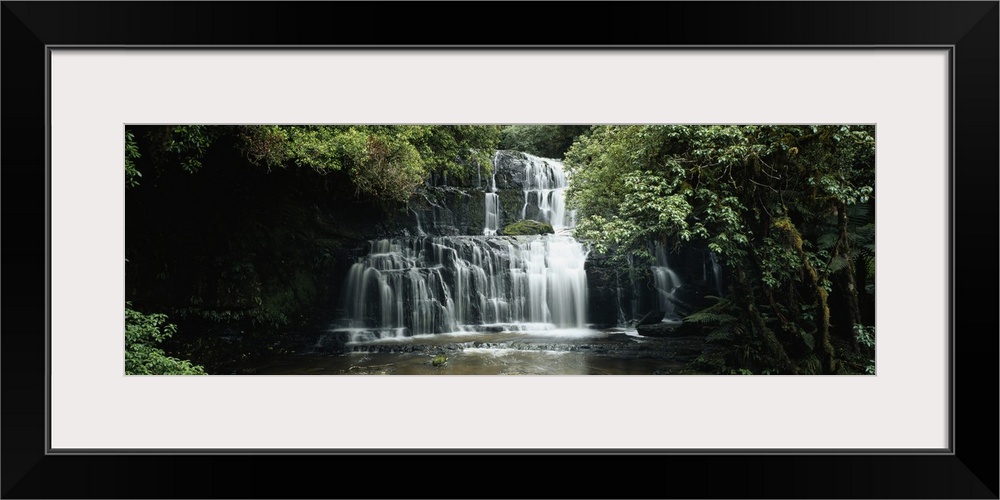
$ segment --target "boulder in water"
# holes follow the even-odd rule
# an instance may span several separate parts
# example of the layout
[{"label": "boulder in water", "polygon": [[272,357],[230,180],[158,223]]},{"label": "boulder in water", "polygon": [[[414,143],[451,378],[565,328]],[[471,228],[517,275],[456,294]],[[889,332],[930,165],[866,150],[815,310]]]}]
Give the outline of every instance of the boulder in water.
[{"label": "boulder in water", "polygon": [[649,325],[653,325],[661,323],[665,315],[665,312],[657,310],[654,310],[649,312],[645,315],[637,322],[637,326]]},{"label": "boulder in water", "polygon": [[503,230],[502,234],[511,236],[526,235],[553,234],[554,232],[553,226],[548,223],[527,219],[506,226]]},{"label": "boulder in water", "polygon": [[637,325],[636,329],[638,334],[642,336],[653,337],[663,337],[674,336],[679,325],[676,323],[656,323],[652,324]]}]

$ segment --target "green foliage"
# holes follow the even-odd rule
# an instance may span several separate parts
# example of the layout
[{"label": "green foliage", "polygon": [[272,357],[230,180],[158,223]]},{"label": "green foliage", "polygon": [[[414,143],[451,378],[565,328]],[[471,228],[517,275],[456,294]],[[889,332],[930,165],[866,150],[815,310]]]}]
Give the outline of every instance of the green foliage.
[{"label": "green foliage", "polygon": [[131,131],[125,130],[125,157],[124,161],[125,169],[125,181],[126,187],[134,187],[138,185],[141,174],[136,167],[135,161],[141,157],[134,135]]},{"label": "green foliage", "polygon": [[551,224],[533,220],[527,219],[507,225],[502,231],[502,234],[511,236],[520,235],[530,235],[553,234],[554,230]]},{"label": "green foliage", "polygon": [[827,214],[834,202],[865,203],[873,192],[874,141],[869,127],[721,126],[595,126],[589,135],[579,138],[566,155],[565,164],[571,174],[570,207],[581,210],[578,236],[627,253],[658,237],[680,242],[703,241],[726,261],[740,261],[764,232],[753,228],[788,213],[792,205],[799,214]]},{"label": "green foliage", "polygon": [[[428,171],[443,173],[456,177],[468,177],[477,170],[477,164],[483,176],[492,173],[492,157],[500,141],[500,127],[489,125],[441,125],[439,126],[409,126],[412,131],[410,140],[418,150],[422,159],[426,161]],[[384,127],[391,131],[401,127]]]},{"label": "green foliage", "polygon": [[173,126],[164,150],[177,155],[180,168],[189,173],[196,173],[202,166],[202,159],[214,140],[214,133],[219,128],[205,125],[191,125],[187,126]]},{"label": "green foliage", "polygon": [[433,126],[405,125],[358,125],[354,126],[258,126],[241,129],[239,145],[247,159],[252,163],[272,168],[289,164],[311,169],[320,174],[343,171],[348,174],[358,196],[389,202],[405,202],[432,172],[467,178],[477,171],[488,173],[492,167],[491,156],[499,140],[499,127],[471,125]]},{"label": "green foliage", "polygon": [[705,373],[718,374],[729,374],[729,370],[726,366],[725,357],[719,353],[700,354],[691,364],[695,374]]},{"label": "green foliage", "polygon": [[875,374],[875,361],[874,357],[875,341],[875,326],[865,326],[857,324],[859,325],[855,325],[855,338],[860,346],[864,348],[865,352],[870,354],[869,360],[865,367],[865,372],[869,374]]},{"label": "green foliage", "polygon": [[870,295],[874,295],[875,291],[875,276],[876,272],[874,255],[871,253],[862,253],[860,257],[862,260],[864,266],[866,279],[865,291]]},{"label": "green foliage", "polygon": [[584,219],[578,226],[576,234],[580,238],[593,241],[601,252],[605,254],[610,244],[614,246],[635,249],[643,246],[650,241],[656,241],[664,234],[676,234],[682,242],[690,240],[695,234],[688,222],[692,207],[682,194],[673,194],[676,182],[652,171],[624,173],[620,178],[622,189],[631,194],[622,199],[616,211],[607,218],[600,215],[595,215]]},{"label": "green foliage", "polygon": [[875,344],[875,327],[871,326],[855,325],[855,335],[859,344],[868,348],[874,348]]},{"label": "green foliage", "polygon": [[772,289],[777,290],[788,284],[801,282],[803,277],[800,271],[801,258],[796,249],[788,244],[784,239],[779,237],[779,233],[775,232],[764,237],[756,250],[760,258],[759,268],[763,284]]},{"label": "green foliage", "polygon": [[288,128],[272,125],[242,127],[237,134],[237,146],[250,163],[258,165],[263,165],[269,168],[281,167],[286,158],[286,144],[289,139]]},{"label": "green foliage", "polygon": [[[339,172],[355,189],[356,196],[385,204],[405,202],[432,172],[462,178],[473,178],[478,174],[490,174],[492,166],[492,155],[500,141],[500,126],[480,125],[396,125],[288,126],[268,125],[234,126],[180,125],[159,127],[146,127],[148,144],[153,150],[155,161],[162,165],[175,166],[188,173],[195,173],[204,168],[209,152],[219,144],[237,148],[248,163],[270,169],[292,167],[307,168],[321,175]],[[126,135],[126,168],[128,185],[135,186],[138,175],[133,159],[138,157],[138,149],[128,149],[134,138],[129,130]]]},{"label": "green foliage", "polygon": [[849,234],[851,247],[855,261],[855,268],[861,270],[860,278],[864,283],[863,287],[859,285],[869,295],[874,296],[875,290],[876,265],[875,254],[876,247],[875,243],[876,231],[875,233],[874,215],[871,211],[869,204],[848,206],[848,219],[851,230]]},{"label": "green foliage", "polygon": [[286,157],[298,166],[311,168],[320,174],[347,169],[355,187],[356,194],[381,199],[388,199],[404,202],[422,182],[427,173],[426,167],[416,147],[407,140],[413,131],[401,126],[395,134],[380,133],[367,127],[289,127],[286,148]]},{"label": "green foliage", "polygon": [[542,157],[560,159],[573,143],[576,138],[589,130],[590,126],[570,125],[513,125],[502,128],[499,149],[517,150]]},{"label": "green foliage", "polygon": [[[737,360],[740,368],[750,368],[769,359],[788,359],[785,349],[810,357],[810,349],[800,348],[802,339],[814,339],[826,349],[830,324],[828,298],[834,289],[832,276],[850,268],[866,270],[861,279],[874,274],[874,220],[867,212],[874,190],[874,129],[870,126],[667,126],[596,126],[575,141],[563,160],[570,175],[569,206],[578,210],[576,236],[589,242],[595,252],[609,255],[614,263],[645,256],[649,242],[659,242],[676,248],[682,245],[702,245],[719,257],[719,262],[735,272],[734,283],[742,292],[731,298],[745,314],[736,315],[732,331],[719,327],[709,336],[742,348]],[[723,318],[695,315],[688,324],[715,323],[721,327]],[[847,208],[847,238],[842,236],[838,218]],[[778,340],[773,331],[789,335]],[[736,327],[745,337],[735,339]],[[874,281],[864,279],[866,291]]]},{"label": "green foliage", "polygon": [[712,312],[712,308],[707,308],[690,315],[684,318],[685,322],[693,323],[722,324],[729,324],[735,322],[737,318],[729,314]]},{"label": "green foliage", "polygon": [[125,312],[125,371],[127,375],[176,375],[205,374],[204,368],[185,360],[180,360],[169,356],[158,346],[176,333],[176,325],[167,323],[167,316],[161,313],[145,314],[131,309],[131,303],[127,302]]},{"label": "green foliage", "polygon": [[715,304],[686,316],[683,320],[682,328],[698,328],[707,333],[706,341],[710,343],[726,344],[731,342],[737,336],[743,333],[739,320],[740,312],[732,301],[716,297],[710,297],[715,299]]},{"label": "green foliage", "polygon": [[[366,135],[363,131],[352,128],[303,126],[284,127],[287,139],[285,143],[285,159],[289,160],[298,166],[311,168],[320,173],[341,170],[344,161],[350,159],[363,159],[366,152]],[[273,137],[279,137],[276,133]]]}]

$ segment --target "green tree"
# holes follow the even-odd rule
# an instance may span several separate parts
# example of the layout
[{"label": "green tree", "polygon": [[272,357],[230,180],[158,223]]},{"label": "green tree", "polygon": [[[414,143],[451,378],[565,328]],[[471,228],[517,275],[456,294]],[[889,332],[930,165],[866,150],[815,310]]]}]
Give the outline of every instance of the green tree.
[{"label": "green tree", "polygon": [[850,305],[836,317],[844,332],[856,332],[861,320],[858,304],[857,264],[874,257],[872,218],[857,217],[874,194],[874,129],[868,126],[595,126],[589,135],[579,138],[566,155],[566,165],[571,174],[570,205],[581,212],[576,235],[591,242],[598,252],[608,253],[620,262],[632,256],[651,260],[647,247],[655,240],[675,248],[685,244],[700,244],[714,252],[735,275],[731,300],[740,314],[735,316],[732,332],[744,332],[779,371],[835,373],[840,368],[832,341],[831,293],[837,291],[839,301]]},{"label": "green tree", "polygon": [[141,157],[133,132],[127,130],[125,133],[125,154],[124,158],[126,187],[134,187],[138,185],[141,174],[138,170],[134,162]]},{"label": "green tree", "polygon": [[501,132],[500,148],[525,152],[538,156],[550,158],[562,158],[576,139],[590,129],[590,125],[511,125],[503,128]]},{"label": "green tree", "polygon": [[265,165],[269,168],[293,165],[312,169],[320,174],[342,171],[348,173],[357,196],[404,204],[432,172],[456,176],[468,176],[477,171],[476,165],[487,174],[492,166],[490,158],[499,140],[499,127],[466,125],[433,126],[415,125],[358,125],[354,126],[264,126],[243,128],[240,132],[240,143],[245,155],[252,163]]},{"label": "green tree", "polygon": [[[210,150],[218,144],[235,145],[249,163],[269,169],[293,167],[308,168],[321,175],[337,172],[345,174],[354,187],[356,196],[388,203],[405,203],[432,172],[454,176],[467,177],[477,172],[489,173],[492,166],[491,157],[500,140],[500,127],[484,125],[413,125],[279,126],[273,125],[251,126],[172,125],[146,128],[147,142],[155,162],[193,173],[200,171]],[[137,185],[140,175],[134,161],[140,154],[133,130],[126,130],[126,180],[130,187]]]},{"label": "green tree", "polygon": [[170,357],[159,347],[161,343],[175,334],[177,330],[176,325],[167,323],[167,315],[158,313],[144,314],[132,309],[131,304],[127,302],[125,312],[125,371],[127,375],[197,375],[206,373],[203,368],[188,361]]}]

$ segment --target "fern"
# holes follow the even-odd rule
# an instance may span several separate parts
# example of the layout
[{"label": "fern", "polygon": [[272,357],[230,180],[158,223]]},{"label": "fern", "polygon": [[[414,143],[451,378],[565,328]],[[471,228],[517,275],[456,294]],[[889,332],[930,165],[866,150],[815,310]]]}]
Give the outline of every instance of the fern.
[{"label": "fern", "polygon": [[853,229],[850,234],[850,242],[852,247],[855,251],[875,253],[876,248],[875,236],[876,236],[874,223],[859,227]]},{"label": "fern", "polygon": [[833,248],[839,238],[838,234],[830,232],[826,232],[821,235],[817,239],[817,245],[818,249],[829,250]]},{"label": "fern", "polygon": [[700,311],[691,314],[684,318],[684,322],[698,325],[707,328],[706,342],[716,344],[731,344],[735,339],[734,331],[738,330],[738,308],[729,300],[711,296],[709,298],[715,299],[716,303]]},{"label": "fern", "polygon": [[705,298],[715,299],[716,303],[706,308],[691,314],[684,318],[684,322],[704,324],[730,324],[735,322],[739,319],[734,315],[738,314],[739,309],[729,300],[713,296],[708,296]]},{"label": "fern", "polygon": [[863,253],[859,259],[863,265],[866,272],[865,281],[865,291],[869,294],[875,295],[875,287],[876,263],[874,254]]},{"label": "fern", "polygon": [[848,260],[838,255],[832,259],[828,268],[829,272],[833,273],[841,270],[848,266]]},{"label": "fern", "polygon": [[698,323],[703,324],[723,324],[735,322],[737,318],[729,314],[712,312],[706,309],[692,314],[684,318],[684,322]]},{"label": "fern", "polygon": [[871,205],[866,203],[848,206],[847,214],[849,226],[859,227],[872,224],[874,218],[872,212]]},{"label": "fern", "polygon": [[728,329],[718,328],[713,330],[706,336],[705,340],[707,343],[718,344],[727,344],[734,340],[732,332]]}]

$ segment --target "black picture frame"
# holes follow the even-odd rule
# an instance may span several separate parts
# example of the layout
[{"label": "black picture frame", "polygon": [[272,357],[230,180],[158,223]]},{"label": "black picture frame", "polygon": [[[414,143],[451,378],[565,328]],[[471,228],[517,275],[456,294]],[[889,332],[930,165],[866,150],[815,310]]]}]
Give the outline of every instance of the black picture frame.
[{"label": "black picture frame", "polygon": [[[2,8],[2,135],[4,259],[8,272],[3,294],[2,341],[2,494],[4,498],[170,498],[443,497],[768,498],[998,498],[997,372],[998,365],[997,274],[998,180],[1000,2],[728,2],[556,3],[544,10],[537,3],[117,2],[2,2]],[[448,453],[332,455],[322,454],[48,454],[46,438],[47,267],[47,46],[380,46],[550,46],[553,39],[558,45],[623,46],[951,47],[953,93],[952,238],[953,391],[952,454],[632,454]],[[315,477],[306,471],[330,470],[330,477]],[[560,472],[567,469],[579,475],[567,479]],[[503,23],[517,23],[518,30],[503,29]]]}]

